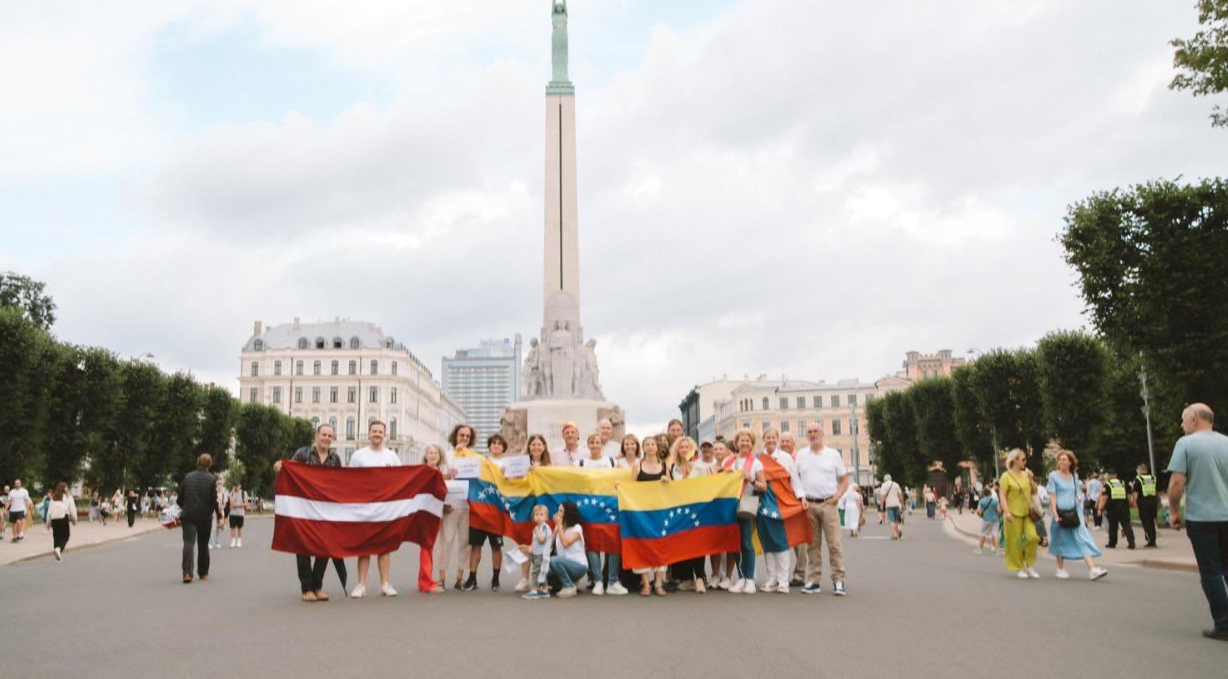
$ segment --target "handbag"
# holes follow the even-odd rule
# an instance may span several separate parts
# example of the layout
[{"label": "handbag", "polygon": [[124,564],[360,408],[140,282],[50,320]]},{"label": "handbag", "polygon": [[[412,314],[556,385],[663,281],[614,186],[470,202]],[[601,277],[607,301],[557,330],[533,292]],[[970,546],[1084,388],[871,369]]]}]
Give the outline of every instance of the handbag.
[{"label": "handbag", "polygon": [[[758,512],[760,503],[759,497],[752,492],[746,492],[749,484],[744,482],[743,492],[740,498],[736,515],[738,519],[745,520],[749,520],[754,519]],[[744,465],[743,472],[748,472],[753,467],[754,455],[747,455],[747,459]]]},{"label": "handbag", "polygon": [[1036,506],[1030,494],[1026,493],[1023,488],[1021,483],[1016,479],[1014,475],[1008,472],[1008,475],[1018,488],[1027,495],[1028,507],[1028,518],[1035,522],[1042,520],[1042,515],[1040,511]]},{"label": "handbag", "polygon": [[1054,504],[1058,520],[1058,525],[1063,528],[1070,529],[1078,528],[1080,525],[1080,520],[1077,496],[1077,491],[1079,482],[1076,474],[1073,478],[1076,490],[1076,499],[1075,506],[1068,509],[1061,509],[1057,504],[1055,499]]}]

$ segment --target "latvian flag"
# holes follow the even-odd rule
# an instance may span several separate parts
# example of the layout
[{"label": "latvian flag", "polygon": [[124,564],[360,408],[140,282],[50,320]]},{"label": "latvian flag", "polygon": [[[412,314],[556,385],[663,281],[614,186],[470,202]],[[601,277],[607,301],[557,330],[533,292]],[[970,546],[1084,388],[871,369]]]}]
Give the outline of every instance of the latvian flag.
[{"label": "latvian flag", "polygon": [[397,550],[403,542],[413,542],[428,550],[432,549],[439,530],[446,488],[442,475],[436,470],[422,465],[376,468],[335,468],[285,461],[276,479],[275,524],[272,548],[279,551],[315,556],[348,557],[388,553]]}]

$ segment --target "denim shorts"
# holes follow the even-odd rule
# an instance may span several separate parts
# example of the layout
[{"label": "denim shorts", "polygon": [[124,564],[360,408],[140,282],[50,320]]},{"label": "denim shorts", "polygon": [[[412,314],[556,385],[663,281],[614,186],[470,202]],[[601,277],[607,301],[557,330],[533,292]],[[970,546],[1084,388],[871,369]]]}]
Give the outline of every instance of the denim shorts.
[{"label": "denim shorts", "polygon": [[901,523],[900,508],[896,507],[887,507],[886,509],[889,522],[894,523]]}]

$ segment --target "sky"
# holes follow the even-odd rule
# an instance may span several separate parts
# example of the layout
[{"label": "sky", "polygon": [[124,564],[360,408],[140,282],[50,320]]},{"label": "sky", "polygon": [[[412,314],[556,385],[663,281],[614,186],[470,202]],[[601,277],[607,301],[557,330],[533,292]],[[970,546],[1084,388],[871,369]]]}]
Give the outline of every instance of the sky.
[{"label": "sky", "polygon": [[[900,370],[905,352],[1026,346],[1053,330],[1087,326],[1076,282],[1057,241],[1068,206],[1094,193],[1160,178],[1192,180],[1222,172],[1228,133],[1209,127],[1211,101],[1169,91],[1173,40],[1198,30],[1193,1],[851,0],[571,0],[571,77],[576,89],[582,315],[586,336],[595,337],[605,395],[625,408],[630,429],[663,426],[692,387],[723,375],[872,380]],[[377,323],[439,374],[441,358],[484,339],[535,335],[541,325],[544,87],[550,76],[550,3],[546,0],[183,0],[88,2],[15,0],[0,4],[0,266],[42,280],[59,307],[54,333],[65,342],[102,346],[236,389],[240,351],[257,320],[272,324],[343,317]]]}]

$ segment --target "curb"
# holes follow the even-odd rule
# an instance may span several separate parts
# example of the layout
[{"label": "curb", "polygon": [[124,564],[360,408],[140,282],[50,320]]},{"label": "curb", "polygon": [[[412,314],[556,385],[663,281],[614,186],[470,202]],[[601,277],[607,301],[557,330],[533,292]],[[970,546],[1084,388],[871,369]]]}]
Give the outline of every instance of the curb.
[{"label": "curb", "polygon": [[[1128,562],[1123,563],[1122,565],[1132,565],[1159,570],[1190,572],[1197,573],[1198,569],[1196,564],[1190,564],[1182,562],[1162,560],[1158,559],[1145,559],[1140,561]],[[964,529],[956,522],[948,516],[947,520],[957,532],[969,537],[975,538],[979,538],[980,534],[969,531]]]}]

